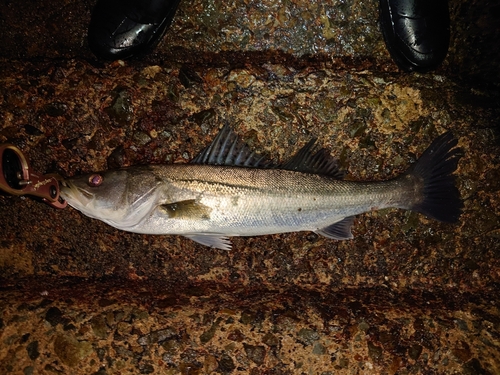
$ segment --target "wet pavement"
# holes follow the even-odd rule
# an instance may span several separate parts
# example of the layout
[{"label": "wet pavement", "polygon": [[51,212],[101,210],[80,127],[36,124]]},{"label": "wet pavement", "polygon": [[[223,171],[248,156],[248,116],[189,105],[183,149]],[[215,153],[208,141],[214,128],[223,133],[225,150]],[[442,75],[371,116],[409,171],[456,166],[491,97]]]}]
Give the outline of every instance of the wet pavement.
[{"label": "wet pavement", "polygon": [[[357,216],[351,241],[332,241],[308,232],[233,239],[233,251],[212,250],[179,236],[149,236],[121,232],[71,209],[56,210],[29,198],[0,196],[0,369],[2,373],[66,373],[107,374],[130,373],[201,373],[424,374],[432,373],[499,374],[500,182],[498,119],[499,112],[497,27],[493,21],[498,5],[458,2],[451,4],[452,42],[444,65],[430,74],[403,74],[391,61],[378,30],[376,2],[243,1],[230,3],[202,0],[182,3],[169,33],[151,55],[133,61],[104,63],[92,56],[86,45],[86,28],[93,2],[10,2],[2,5],[0,28],[0,143],[11,142],[27,153],[35,170],[67,176],[138,164],[186,163],[209,143],[222,125],[228,122],[252,148],[284,161],[314,136],[335,155],[350,180],[385,180],[405,171],[439,134],[452,129],[464,153],[457,172],[457,183],[465,205],[459,224],[442,224],[415,213],[392,209]],[[29,29],[20,19],[32,19]]]}]

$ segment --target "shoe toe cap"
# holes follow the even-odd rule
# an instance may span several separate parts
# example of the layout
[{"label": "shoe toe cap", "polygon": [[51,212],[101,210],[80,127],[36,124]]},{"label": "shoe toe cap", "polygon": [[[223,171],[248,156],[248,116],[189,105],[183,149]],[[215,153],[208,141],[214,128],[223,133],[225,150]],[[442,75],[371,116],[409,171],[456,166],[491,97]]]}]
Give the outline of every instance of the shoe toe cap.
[{"label": "shoe toe cap", "polygon": [[104,23],[91,24],[89,27],[88,36],[89,46],[93,53],[103,58],[110,59],[127,58],[135,54],[144,46],[148,44],[151,38],[155,33],[157,26],[150,24],[140,24],[128,19],[123,19],[117,26],[111,29]]},{"label": "shoe toe cap", "polygon": [[417,19],[402,17],[395,22],[394,26],[396,38],[398,42],[398,47],[408,60],[413,61],[415,65],[430,66],[440,63],[444,58],[447,52],[449,41],[449,32],[446,26],[435,22],[429,22],[429,20],[424,18]]},{"label": "shoe toe cap", "polygon": [[427,71],[436,67],[443,61],[447,54],[449,43],[449,25],[450,25],[447,0],[380,0],[380,23],[386,44],[395,62],[404,70]]},{"label": "shoe toe cap", "polygon": [[97,57],[108,60],[125,59],[142,54],[155,46],[170,24],[180,0],[99,0],[94,8],[88,30],[88,36],[89,48]]}]

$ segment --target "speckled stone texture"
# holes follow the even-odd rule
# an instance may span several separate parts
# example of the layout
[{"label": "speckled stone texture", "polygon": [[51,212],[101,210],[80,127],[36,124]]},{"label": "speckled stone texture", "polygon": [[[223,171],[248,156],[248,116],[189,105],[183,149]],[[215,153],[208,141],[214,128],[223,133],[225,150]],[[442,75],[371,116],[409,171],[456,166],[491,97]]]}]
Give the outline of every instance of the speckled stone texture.
[{"label": "speckled stone texture", "polygon": [[[87,281],[83,290],[81,282],[65,280],[41,292],[43,296],[23,296],[26,302],[11,304],[2,301],[2,338],[4,347],[1,368],[4,373],[76,373],[97,374],[139,373],[194,374],[211,373],[234,374],[288,374],[423,373],[454,373],[473,374],[498,373],[498,314],[493,304],[476,296],[469,298],[457,293],[442,295],[419,291],[401,295],[386,287],[360,288],[345,288],[340,292],[289,288],[286,292],[255,290],[245,287],[229,290],[218,283],[207,289],[193,287],[166,294],[163,283],[100,280],[92,283]],[[14,291],[4,293],[4,300],[14,300],[20,296]],[[132,296],[125,288],[135,291]]]},{"label": "speckled stone texture", "polygon": [[283,161],[314,136],[337,157],[349,180],[386,180],[404,171],[441,132],[453,130],[464,153],[457,172],[457,183],[464,201],[464,212],[458,225],[441,224],[409,211],[385,210],[358,216],[353,227],[354,240],[338,242],[308,232],[233,239],[233,251],[211,250],[179,236],[148,236],[121,232],[70,209],[56,210],[27,197],[0,196],[0,373],[27,374],[73,373],[90,374],[160,373],[205,374],[500,374],[500,207],[499,76],[495,4],[452,2],[452,44],[445,64],[433,74],[401,74],[392,63],[377,28],[376,2],[257,1],[224,3],[210,0],[183,2],[169,34],[151,55],[128,62],[102,63],[92,56],[85,45],[86,28],[93,2],[63,2],[6,2],[0,6],[0,143],[13,143],[25,152],[35,170],[67,176],[136,164],[189,162],[228,122],[251,147]]}]

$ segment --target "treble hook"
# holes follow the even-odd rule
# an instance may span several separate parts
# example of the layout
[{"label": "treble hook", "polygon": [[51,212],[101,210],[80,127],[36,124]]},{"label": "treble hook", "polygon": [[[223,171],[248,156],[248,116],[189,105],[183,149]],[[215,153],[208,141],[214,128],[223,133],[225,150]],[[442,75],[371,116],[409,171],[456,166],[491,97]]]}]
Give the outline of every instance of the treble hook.
[{"label": "treble hook", "polygon": [[0,145],[0,189],[10,194],[19,196],[22,195],[32,195],[40,198],[49,205],[55,208],[65,208],[67,203],[60,195],[60,191],[59,182],[55,175],[51,174],[45,175],[33,172],[28,161],[24,154],[16,146],[9,144]]}]

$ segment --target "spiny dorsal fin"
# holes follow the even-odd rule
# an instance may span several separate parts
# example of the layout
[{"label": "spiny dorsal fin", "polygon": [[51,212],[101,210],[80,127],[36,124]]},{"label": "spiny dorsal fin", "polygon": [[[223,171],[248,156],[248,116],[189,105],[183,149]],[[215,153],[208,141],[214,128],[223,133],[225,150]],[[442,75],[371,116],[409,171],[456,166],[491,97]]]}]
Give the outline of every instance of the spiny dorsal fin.
[{"label": "spiny dorsal fin", "polygon": [[263,156],[258,155],[249,148],[245,143],[241,141],[237,134],[226,124],[217,135],[210,145],[209,145],[190,162],[194,164],[203,164],[248,167],[256,167],[264,168],[270,166],[270,161]]},{"label": "spiny dorsal fin", "polygon": [[327,149],[323,148],[314,153],[316,140],[315,138],[311,140],[294,155],[291,159],[277,167],[277,168],[309,173],[313,173],[327,175],[341,180],[344,176],[344,173],[339,170],[336,159],[331,156]]}]

